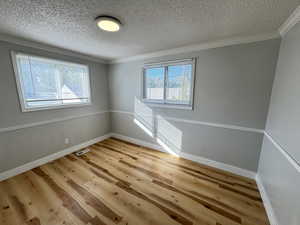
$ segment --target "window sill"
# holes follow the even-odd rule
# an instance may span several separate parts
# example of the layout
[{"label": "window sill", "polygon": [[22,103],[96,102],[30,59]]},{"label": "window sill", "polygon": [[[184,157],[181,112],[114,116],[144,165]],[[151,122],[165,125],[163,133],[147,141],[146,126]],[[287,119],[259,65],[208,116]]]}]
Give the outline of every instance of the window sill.
[{"label": "window sill", "polygon": [[89,106],[93,104],[90,102],[88,103],[72,104],[64,105],[52,106],[38,107],[28,108],[22,107],[22,112],[29,112],[45,110],[63,109],[65,108],[82,107]]},{"label": "window sill", "polygon": [[172,109],[189,110],[193,110],[193,106],[187,105],[174,104],[158,103],[146,101],[143,101],[147,106],[159,108],[168,108]]}]

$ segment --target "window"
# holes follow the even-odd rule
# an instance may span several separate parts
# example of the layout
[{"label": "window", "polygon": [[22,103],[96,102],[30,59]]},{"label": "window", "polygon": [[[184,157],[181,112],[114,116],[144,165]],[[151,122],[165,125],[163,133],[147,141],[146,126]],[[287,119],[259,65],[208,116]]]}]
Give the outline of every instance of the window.
[{"label": "window", "polygon": [[190,59],[184,60],[162,63],[156,64],[149,64],[144,66],[143,71],[143,98],[144,102],[153,103],[157,103],[164,106],[173,107],[192,108],[193,100],[194,73],[195,69],[195,59]]},{"label": "window", "polygon": [[84,65],[49,59],[13,52],[12,55],[18,89],[22,111],[29,111],[56,108],[85,105],[91,103],[90,95],[89,74],[88,66]]}]

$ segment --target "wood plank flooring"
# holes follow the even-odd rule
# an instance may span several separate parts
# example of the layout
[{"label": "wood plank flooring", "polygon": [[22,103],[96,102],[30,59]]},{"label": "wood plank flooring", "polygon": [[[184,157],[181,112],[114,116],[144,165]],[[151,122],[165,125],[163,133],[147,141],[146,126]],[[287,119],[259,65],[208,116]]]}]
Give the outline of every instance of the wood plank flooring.
[{"label": "wood plank flooring", "polygon": [[115,224],[126,225],[197,225],[265,225],[269,224],[256,183],[252,180],[187,160],[177,158],[168,154],[160,152],[112,138],[90,146],[91,152],[79,157],[72,154],[7,180],[0,182],[0,225],[111,225]]}]

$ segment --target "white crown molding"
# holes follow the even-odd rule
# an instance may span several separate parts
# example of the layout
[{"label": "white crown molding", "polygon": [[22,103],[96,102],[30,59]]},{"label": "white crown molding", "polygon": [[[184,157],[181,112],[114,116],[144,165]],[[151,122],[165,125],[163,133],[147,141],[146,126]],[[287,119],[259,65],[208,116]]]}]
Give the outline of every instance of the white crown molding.
[{"label": "white crown molding", "polygon": [[193,52],[201,50],[228,46],[256,42],[272,39],[280,37],[279,32],[272,32],[268,33],[250,36],[246,36],[236,37],[206,42],[201,43],[192,45],[188,45],[176,48],[159,51],[143,54],[127,57],[110,60],[88,55],[57,47],[42,43],[4,34],[0,34],[0,40],[3,41],[20,45],[39,49],[60,54],[83,59],[97,62],[105,64],[113,64],[141,60],[158,57],[183,53]]},{"label": "white crown molding", "polygon": [[55,53],[61,54],[64,55],[83,59],[100,63],[107,64],[108,60],[97,57],[92,56],[77,52],[71,50],[65,49],[42,43],[35,41],[28,40],[21,38],[5,34],[0,34],[0,41],[3,41],[23,46],[28,47],[30,47]]},{"label": "white crown molding", "polygon": [[[193,120],[184,119],[172,117],[163,117],[164,119],[172,121],[187,123],[199,125],[202,125],[214,127],[223,128],[236,130],[245,131],[259,133],[263,134],[264,132],[264,130],[260,129],[245,127],[233,125],[223,124],[207,122],[203,121]],[[109,112],[115,113],[119,113],[126,114],[134,116],[135,114],[136,113],[125,111],[116,110],[112,110]],[[144,115],[142,116],[148,117],[152,117],[152,115]],[[158,120],[160,119],[158,118],[157,118]]]},{"label": "white crown molding", "polygon": [[31,123],[19,125],[2,128],[0,128],[0,133],[3,132],[9,132],[21,129],[31,128],[32,127],[45,125],[47,124],[60,122],[85,117],[96,115],[98,114],[109,113],[109,111],[99,111],[97,112],[89,113],[76,116],[72,116],[56,119],[46,120],[38,122]]},{"label": "white crown molding", "polygon": [[299,162],[298,162],[283,148],[279,143],[275,141],[273,137],[266,131],[264,133],[265,135],[270,141],[279,151],[293,166],[299,173],[300,171],[300,166]]},{"label": "white crown molding", "polygon": [[271,32],[273,33],[259,34],[261,35],[248,36],[236,37],[225,39],[197,44],[184,46],[182,47],[175,48],[144,54],[129,57],[116,59],[114,60],[109,61],[109,64],[123,63],[125,62],[141,60],[169,55],[173,55],[183,53],[193,52],[201,50],[215,48],[228,46],[242,44],[255,42],[267,40],[277,38],[281,37],[280,36],[278,32]]},{"label": "white crown molding", "polygon": [[300,5],[299,5],[288,18],[280,27],[279,30],[280,35],[283,37],[284,35],[288,33],[288,31],[300,21]]},{"label": "white crown molding", "polygon": [[279,225],[279,223],[277,221],[274,211],[272,207],[271,202],[263,185],[263,183],[259,175],[257,173],[256,178],[256,182],[261,195],[261,197],[263,201],[264,206],[268,216],[270,224],[273,225]]},{"label": "white crown molding", "polygon": [[[256,173],[252,171],[244,169],[227,164],[216,161],[199,156],[181,152],[175,152],[179,155],[178,156],[195,162],[209,166],[223,170],[242,176],[247,177],[253,179],[255,179],[256,175]],[[138,145],[147,147],[160,151],[168,153],[160,144],[152,143],[141,140],[116,133],[111,133],[111,136],[119,139],[133,143]]]},{"label": "white crown molding", "polygon": [[80,150],[96,143],[104,140],[110,137],[111,135],[112,134],[107,134],[96,138],[82,143],[65,149],[61,151],[55,153],[44,157],[34,161],[27,163],[23,165],[7,171],[0,173],[0,181],[4,180],[22,173],[30,170],[37,167],[45,164],[52,161],[65,156],[74,152]]},{"label": "white crown molding", "polygon": [[183,53],[193,52],[201,50],[228,46],[262,41],[282,37],[295,25],[300,21],[300,6],[298,6],[283,24],[279,27],[278,32],[273,32],[256,35],[235,37],[213,41],[204,42],[202,43],[190,45],[158,51],[132,56],[122,58],[112,59],[112,60],[100,58],[101,57],[92,56],[53,46],[46,44],[36,42],[4,34],[0,34],[0,40],[24,46],[36,48],[48,51],[75,57],[81,58],[87,60],[98,62],[106,64],[114,64],[148,59],[158,57]]}]

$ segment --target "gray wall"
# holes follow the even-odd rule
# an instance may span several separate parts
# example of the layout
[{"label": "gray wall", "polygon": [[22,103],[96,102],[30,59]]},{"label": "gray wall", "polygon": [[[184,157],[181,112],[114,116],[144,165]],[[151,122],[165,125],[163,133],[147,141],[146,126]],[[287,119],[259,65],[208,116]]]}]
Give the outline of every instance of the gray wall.
[{"label": "gray wall", "polygon": [[280,225],[298,225],[300,220],[299,210],[300,206],[300,193],[299,189],[300,185],[300,152],[298,142],[300,138],[300,106],[299,102],[300,96],[300,65],[299,61],[300,57],[300,23],[296,24],[283,39],[281,44],[278,62],[271,100],[269,113],[267,123],[266,130],[291,158],[290,160],[272,144],[268,138],[264,136],[264,142],[258,171],[264,186],[269,197],[277,219]]},{"label": "gray wall", "polygon": [[[57,152],[66,148],[103,135],[110,131],[110,117],[109,113],[92,115],[91,114],[104,110],[109,110],[108,97],[108,89],[107,66],[101,63],[84,60],[82,58],[71,57],[64,55],[53,53],[0,41],[0,117],[0,130],[3,128],[28,124],[56,119],[60,119],[73,116],[75,117],[90,114],[90,116],[73,119],[60,122],[7,132],[0,132],[0,172],[5,171],[35,160],[47,155]],[[48,110],[29,112],[21,112],[13,69],[10,54],[12,50],[17,51],[74,62],[88,64],[90,69],[90,74],[92,97],[92,105],[90,106]],[[64,138],[69,138],[70,142],[68,145],[64,144]]]},{"label": "gray wall", "polygon": [[300,23],[298,23],[283,39],[281,46],[277,69],[273,88],[269,114],[267,124],[267,130],[284,148],[291,155],[300,163],[300,157],[299,144],[300,134],[299,130],[300,126],[300,62]]},{"label": "gray wall", "polygon": [[[184,54],[153,59],[145,61],[139,61],[117,64],[109,67],[110,102],[112,110],[131,112],[139,115],[141,110],[152,114],[156,124],[161,120],[167,129],[163,129],[162,134],[156,133],[157,127],[148,118],[140,118],[144,125],[158,135],[162,135],[169,145],[176,147],[180,151],[204,157],[253,171],[257,169],[262,140],[262,134],[243,131],[212,127],[196,124],[187,124],[183,122],[176,122],[167,118],[169,117],[240,126],[260,129],[264,129],[280,42],[279,38],[266,41],[199,51],[194,53]],[[192,57],[197,57],[194,106],[194,111],[176,109],[154,108],[139,102],[140,95],[141,73],[142,66],[146,62],[155,62]],[[119,112],[113,112],[112,117],[112,131],[118,133],[151,142],[156,141],[145,133],[133,120],[137,115]],[[178,142],[177,137],[182,140]],[[160,116],[160,120],[155,119]]]},{"label": "gray wall", "polygon": [[272,206],[278,225],[299,225],[300,217],[299,211],[300,207],[300,201],[299,203],[300,194],[299,190],[300,184],[300,178],[299,169],[298,172],[295,168],[275,146],[271,143],[269,139],[265,137],[263,143],[262,151],[259,165],[259,169],[258,173],[262,181],[262,182]]}]

